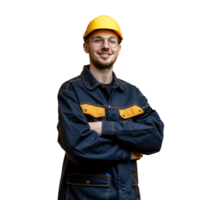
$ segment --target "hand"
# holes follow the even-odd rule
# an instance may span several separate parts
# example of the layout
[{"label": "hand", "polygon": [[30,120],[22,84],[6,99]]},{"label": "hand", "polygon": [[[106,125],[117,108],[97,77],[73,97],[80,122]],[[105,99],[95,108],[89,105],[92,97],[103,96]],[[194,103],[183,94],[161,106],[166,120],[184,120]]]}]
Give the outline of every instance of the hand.
[{"label": "hand", "polygon": [[143,154],[138,152],[132,151],[131,152],[131,156],[130,160],[139,160],[142,156],[143,158]]},{"label": "hand", "polygon": [[89,126],[90,126],[90,130],[92,130],[96,131],[99,135],[100,137],[102,133],[102,121],[98,121],[100,122],[88,122]]}]

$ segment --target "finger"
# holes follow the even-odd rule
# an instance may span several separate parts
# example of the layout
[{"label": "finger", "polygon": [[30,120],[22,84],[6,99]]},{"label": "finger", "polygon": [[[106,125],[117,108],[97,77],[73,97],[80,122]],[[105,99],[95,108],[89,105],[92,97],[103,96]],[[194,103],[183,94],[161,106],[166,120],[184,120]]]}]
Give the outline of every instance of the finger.
[{"label": "finger", "polygon": [[140,157],[143,157],[143,155],[144,154],[140,153]]}]

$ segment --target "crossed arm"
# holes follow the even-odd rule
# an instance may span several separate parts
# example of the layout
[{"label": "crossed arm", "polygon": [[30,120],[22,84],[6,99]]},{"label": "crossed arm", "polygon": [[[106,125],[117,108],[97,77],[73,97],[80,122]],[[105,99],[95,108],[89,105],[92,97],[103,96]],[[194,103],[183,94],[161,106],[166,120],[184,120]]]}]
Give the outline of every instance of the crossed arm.
[{"label": "crossed arm", "polygon": [[[92,130],[96,131],[99,135],[100,137],[102,134],[102,121],[98,122],[88,122],[89,126],[90,126],[90,130]],[[143,158],[143,154],[138,152],[132,151],[131,150],[131,155],[130,160],[139,160],[142,156]]]}]

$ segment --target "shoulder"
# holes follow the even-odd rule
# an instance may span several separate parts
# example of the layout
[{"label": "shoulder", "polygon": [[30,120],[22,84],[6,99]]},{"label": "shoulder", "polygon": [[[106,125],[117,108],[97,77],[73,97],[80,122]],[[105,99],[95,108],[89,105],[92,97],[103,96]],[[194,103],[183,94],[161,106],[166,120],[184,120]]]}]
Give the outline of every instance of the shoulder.
[{"label": "shoulder", "polygon": [[80,76],[75,76],[77,77],[74,77],[68,80],[61,84],[59,91],[59,93],[62,92],[74,92],[73,85],[74,84],[75,84],[81,81],[82,83],[82,80]]},{"label": "shoulder", "polygon": [[126,86],[125,87],[129,90],[137,92],[139,96],[143,96],[142,92],[140,91],[138,87],[124,80],[118,78],[119,82],[120,80],[122,84]]}]

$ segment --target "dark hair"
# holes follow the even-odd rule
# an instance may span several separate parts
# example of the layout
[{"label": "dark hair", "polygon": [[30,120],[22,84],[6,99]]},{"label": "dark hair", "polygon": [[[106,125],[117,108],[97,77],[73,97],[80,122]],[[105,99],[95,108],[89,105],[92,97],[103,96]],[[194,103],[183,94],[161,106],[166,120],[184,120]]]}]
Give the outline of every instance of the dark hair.
[{"label": "dark hair", "polygon": [[84,42],[88,43],[88,41],[87,41],[89,38],[92,32],[90,33],[85,37],[84,38]]}]

